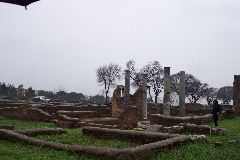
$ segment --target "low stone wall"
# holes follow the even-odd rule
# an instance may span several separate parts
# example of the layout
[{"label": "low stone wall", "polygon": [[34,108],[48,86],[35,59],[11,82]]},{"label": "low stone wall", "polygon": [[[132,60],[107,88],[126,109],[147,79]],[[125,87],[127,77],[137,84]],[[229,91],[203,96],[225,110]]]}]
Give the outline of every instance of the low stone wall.
[{"label": "low stone wall", "polygon": [[[95,112],[96,116],[96,117],[100,117],[111,116],[111,105],[85,105],[79,106],[71,105],[73,106],[65,105],[56,105],[54,106],[50,105],[51,106],[45,105],[41,105],[43,106],[38,106],[38,108],[43,110],[48,113],[53,115],[57,115],[57,112],[62,111],[67,111],[71,112],[80,111],[88,111]],[[86,117],[84,118],[89,118],[94,117],[90,115],[90,117]],[[78,114],[72,113],[76,116]],[[88,114],[92,114],[94,113],[90,113]],[[79,113],[79,114],[83,115],[80,113]]]},{"label": "low stone wall", "polygon": [[64,129],[60,128],[41,128],[39,129],[28,129],[24,130],[16,131],[17,133],[25,135],[30,137],[34,137],[42,135],[54,135],[63,134],[67,132]]},{"label": "low stone wall", "polygon": [[183,126],[184,132],[189,132],[201,134],[219,135],[226,135],[226,132],[227,130],[223,128],[213,128],[209,126],[205,125],[199,125],[187,123],[183,123],[179,125]]},{"label": "low stone wall", "polygon": [[136,142],[144,144],[163,140],[179,136],[179,135],[165,133],[161,133],[151,132],[153,133],[142,131],[125,130],[115,129],[110,129],[94,127],[83,127],[82,130],[83,134],[88,135],[90,135],[99,138],[116,138],[125,139]]},{"label": "low stone wall", "polygon": [[86,119],[82,119],[82,122],[91,123],[99,124],[108,125],[119,125],[119,119],[117,118],[106,117],[104,118],[94,118]]},{"label": "low stone wall", "polygon": [[232,118],[238,115],[236,114],[235,110],[232,110],[230,109],[228,110],[223,111],[223,117],[226,118]]},{"label": "low stone wall", "polygon": [[210,114],[202,116],[185,117],[179,117],[165,116],[158,114],[152,114],[149,119],[150,119],[151,124],[159,124],[165,126],[172,126],[182,123],[186,123],[201,124],[208,123],[212,121],[212,115]]},{"label": "low stone wall", "polygon": [[77,126],[81,128],[86,127],[94,127],[105,128],[116,129],[120,127],[117,125],[110,125],[98,124],[92,123],[82,122],[78,122],[78,125]]},{"label": "low stone wall", "polygon": [[[205,140],[205,138],[204,137],[194,136],[167,136],[170,138],[160,141],[151,143],[138,146],[134,148],[118,149],[106,148],[102,148],[90,146],[71,145],[59,143],[48,141],[41,140],[11,131],[3,129],[0,129],[0,139],[9,140],[9,141],[18,142],[22,142],[26,144],[34,145],[44,147],[60,150],[67,151],[77,154],[91,154],[97,156],[97,157],[102,156],[112,159],[121,160],[140,160],[149,158],[156,152],[163,149],[171,148],[180,144],[193,141],[201,140]],[[154,139],[158,139],[165,138],[167,137],[163,134],[153,134],[145,132],[145,133],[140,132],[139,134],[134,133],[134,131],[129,134],[131,134],[136,138],[137,137],[133,135],[140,135],[140,137],[145,137],[145,139],[151,139],[150,142]],[[123,135],[127,135],[129,131],[123,131]],[[112,133],[116,133],[115,131],[107,130]],[[92,128],[90,133],[94,133],[93,128]],[[99,130],[95,130],[95,132],[101,131],[98,129]],[[118,134],[122,131],[120,130],[119,129]],[[87,127],[86,129],[85,127],[85,131],[87,131]],[[127,137],[131,138],[130,136]],[[122,137],[117,137],[120,138]]]},{"label": "low stone wall", "polygon": [[66,115],[72,118],[80,118],[78,119],[87,118],[99,118],[100,116],[99,112],[93,111],[61,111],[63,110],[59,111],[58,110],[57,114]]},{"label": "low stone wall", "polygon": [[53,120],[55,118],[42,110],[36,108],[22,107],[6,107],[4,108],[0,108],[0,116],[7,118],[19,119],[24,120],[42,121],[44,121],[48,122]]},{"label": "low stone wall", "polygon": [[57,118],[58,121],[62,121],[71,122],[77,122],[75,123],[82,121],[78,118],[72,118],[66,115],[58,115]]},{"label": "low stone wall", "polygon": [[0,129],[14,130],[15,130],[15,126],[11,125],[0,125]]}]

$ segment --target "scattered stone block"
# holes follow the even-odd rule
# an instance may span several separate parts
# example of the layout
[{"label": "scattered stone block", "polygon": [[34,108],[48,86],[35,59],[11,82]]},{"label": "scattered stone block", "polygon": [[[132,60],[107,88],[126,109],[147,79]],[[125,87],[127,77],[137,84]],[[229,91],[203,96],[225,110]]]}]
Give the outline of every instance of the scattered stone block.
[{"label": "scattered stone block", "polygon": [[207,140],[207,136],[203,135],[192,135],[190,136],[192,141],[206,141]]},{"label": "scattered stone block", "polygon": [[163,128],[163,126],[161,125],[150,125],[146,130],[146,131],[151,132],[160,132]]},{"label": "scattered stone block", "polygon": [[226,135],[227,131],[226,129],[220,128],[211,128],[210,130],[210,134],[213,135]]}]

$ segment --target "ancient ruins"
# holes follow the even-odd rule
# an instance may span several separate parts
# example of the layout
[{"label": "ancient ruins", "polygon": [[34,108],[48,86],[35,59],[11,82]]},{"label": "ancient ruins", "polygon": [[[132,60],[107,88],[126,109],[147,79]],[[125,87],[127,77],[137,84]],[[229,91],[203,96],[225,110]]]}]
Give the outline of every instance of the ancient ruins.
[{"label": "ancient ruins", "polygon": [[[204,125],[212,121],[212,117],[209,109],[191,109],[191,104],[185,103],[185,72],[181,71],[180,81],[179,104],[179,108],[172,108],[170,101],[170,67],[164,67],[164,97],[163,104],[158,106],[147,103],[147,74],[142,74],[142,86],[136,89],[135,93],[130,95],[130,75],[129,71],[125,71],[125,85],[118,85],[114,91],[111,104],[107,105],[85,104],[80,105],[48,104],[17,104],[5,103],[1,104],[0,113],[0,117],[5,118],[18,119],[30,121],[36,121],[53,122],[57,124],[59,128],[36,129],[16,131],[14,126],[8,125],[0,125],[0,138],[15,142],[16,141],[22,142],[28,144],[61,150],[65,150],[74,153],[86,153],[100,156],[104,156],[120,160],[129,160],[142,159],[151,156],[156,152],[165,148],[170,148],[183,143],[190,143],[194,141],[203,141],[207,139],[207,136],[212,134],[221,136],[227,134],[226,129],[220,128],[214,128]],[[99,138],[116,138],[125,139],[131,141],[138,142],[138,146],[134,148],[117,149],[109,148],[101,148],[93,146],[86,147],[78,145],[70,145],[36,139],[36,135],[61,134],[66,134],[65,128],[82,128],[83,135],[90,135]],[[234,77],[234,104],[231,110],[223,107],[223,114],[220,118],[235,116],[240,114],[240,75]],[[185,116],[190,113],[196,116]],[[186,135],[190,132],[193,135]]]}]

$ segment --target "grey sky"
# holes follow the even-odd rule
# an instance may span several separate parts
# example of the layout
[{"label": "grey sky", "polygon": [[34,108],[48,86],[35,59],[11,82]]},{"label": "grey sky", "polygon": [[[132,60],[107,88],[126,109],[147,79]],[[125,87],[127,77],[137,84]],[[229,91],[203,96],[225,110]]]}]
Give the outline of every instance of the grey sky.
[{"label": "grey sky", "polygon": [[51,90],[58,89],[59,85],[63,87],[68,91],[75,91],[90,95],[97,94],[101,88],[97,85],[95,71],[98,66],[104,64],[108,64],[111,62],[120,64],[124,70],[126,61],[133,59],[137,62],[137,67],[141,67],[150,61],[159,60],[163,66],[172,66],[172,73],[183,70],[194,75],[202,81],[214,87],[219,87],[232,84],[234,74],[240,74],[240,0],[234,0],[114,0],[42,0],[29,6],[27,12],[23,7],[0,3],[0,51],[1,61],[0,65],[1,71],[0,82],[8,82],[17,85],[22,83],[26,87],[32,86],[33,88]]}]

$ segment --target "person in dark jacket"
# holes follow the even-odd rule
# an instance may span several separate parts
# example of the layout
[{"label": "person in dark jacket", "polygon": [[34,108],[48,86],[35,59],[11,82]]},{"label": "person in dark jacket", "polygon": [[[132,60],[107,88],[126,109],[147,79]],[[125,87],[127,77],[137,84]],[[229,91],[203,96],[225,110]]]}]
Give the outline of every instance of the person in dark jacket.
[{"label": "person in dark jacket", "polygon": [[218,114],[222,113],[221,112],[221,108],[220,105],[219,105],[217,100],[214,100],[213,103],[213,111],[212,109],[213,119],[216,127],[217,125],[218,127],[218,122],[217,124],[218,120]]}]

